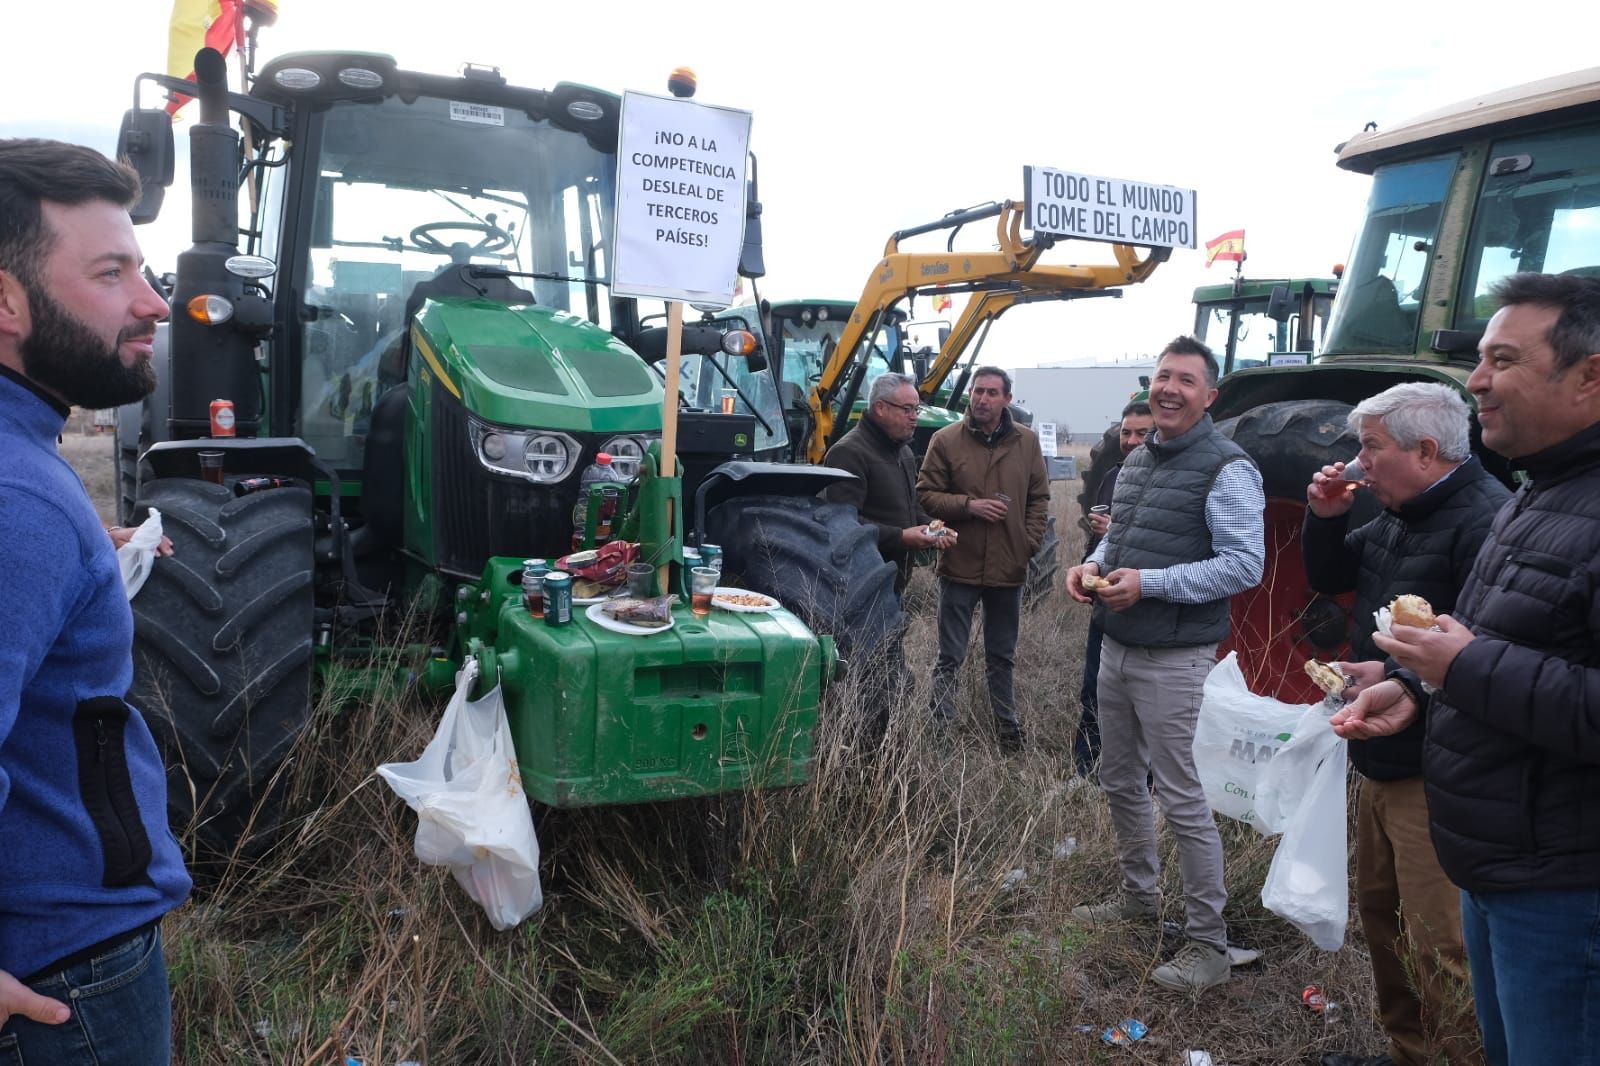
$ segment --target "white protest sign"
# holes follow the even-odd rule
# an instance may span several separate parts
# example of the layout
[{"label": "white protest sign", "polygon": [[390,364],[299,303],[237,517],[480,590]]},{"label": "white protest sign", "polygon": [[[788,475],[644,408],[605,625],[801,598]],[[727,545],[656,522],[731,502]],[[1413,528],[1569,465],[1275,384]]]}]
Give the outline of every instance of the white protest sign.
[{"label": "white protest sign", "polygon": [[1042,453],[1046,457],[1055,457],[1057,453],[1056,424],[1052,422],[1038,422],[1035,426]]},{"label": "white protest sign", "polygon": [[625,91],[620,120],[613,289],[614,294],[725,306],[733,302],[745,220],[746,168],[751,120],[750,112]]},{"label": "white protest sign", "polygon": [[1195,198],[1194,190],[1075,173],[1048,168],[1024,166],[1025,226],[1033,231],[1065,237],[1155,247],[1196,247]]}]

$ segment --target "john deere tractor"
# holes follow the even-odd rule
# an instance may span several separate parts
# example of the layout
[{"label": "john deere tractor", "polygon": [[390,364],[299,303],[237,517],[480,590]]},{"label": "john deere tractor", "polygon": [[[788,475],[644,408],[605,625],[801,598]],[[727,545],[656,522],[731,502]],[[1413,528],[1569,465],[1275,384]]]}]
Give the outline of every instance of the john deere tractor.
[{"label": "john deere tractor", "polygon": [[[1338,147],[1338,164],[1373,178],[1366,214],[1345,271],[1320,353],[1306,365],[1244,368],[1224,377],[1211,415],[1261,465],[1267,496],[1267,574],[1258,590],[1234,600],[1235,640],[1253,688],[1306,702],[1316,698],[1299,668],[1306,657],[1333,658],[1342,652],[1350,629],[1349,603],[1313,593],[1307,583],[1299,549],[1306,485],[1321,464],[1353,457],[1359,446],[1345,424],[1352,405],[1398,382],[1421,379],[1463,388],[1487,322],[1496,309],[1487,291],[1495,280],[1517,271],[1600,273],[1600,67],[1477,97],[1389,128],[1365,130]],[[1478,448],[1488,468],[1509,479],[1504,461]]]},{"label": "john deere tractor", "polygon": [[[817,467],[747,463],[758,448],[751,415],[680,409],[676,471],[662,476],[663,387],[648,365],[666,350],[666,332],[610,289],[619,97],[569,82],[544,91],[509,86],[496,70],[468,66],[459,78],[407,71],[383,54],[325,52],[280,56],[232,93],[220,55],[206,50],[196,58],[197,85],[147,73],[136,88],[196,94],[200,112],[190,128],[193,241],[170,280],[173,314],[158,343],[159,393],[120,413],[117,448],[125,523],[158,509],[175,546],[136,599],[135,702],[151,716],[169,762],[174,824],[195,826],[201,848],[224,851],[273,828],[285,757],[319,697],[358,702],[409,678],[446,688],[468,655],[502,685],[529,796],[551,806],[636,802],[799,782],[807,777],[819,698],[844,653],[864,656],[901,621],[892,593],[894,573],[849,509],[820,506],[814,493],[842,474]],[[678,590],[684,546],[710,529],[757,527],[775,505],[787,508],[771,593],[798,612],[675,614],[672,629],[641,638],[606,631],[575,610],[573,624],[554,628],[524,610],[519,584],[524,557],[559,557],[593,534],[580,504],[580,474],[604,450],[630,481],[617,520]],[[125,117],[120,151],[147,179],[137,222],[155,218],[172,173],[172,126],[164,109],[137,107]],[[684,352],[748,351],[754,341],[725,319],[685,328]],[[760,226],[750,218],[741,270],[760,274]],[[234,436],[214,435],[213,400],[231,402]],[[223,452],[222,483],[202,479],[201,451]],[[409,612],[417,638],[399,647],[390,623]],[[741,372],[775,393],[770,371],[741,357]]]}]

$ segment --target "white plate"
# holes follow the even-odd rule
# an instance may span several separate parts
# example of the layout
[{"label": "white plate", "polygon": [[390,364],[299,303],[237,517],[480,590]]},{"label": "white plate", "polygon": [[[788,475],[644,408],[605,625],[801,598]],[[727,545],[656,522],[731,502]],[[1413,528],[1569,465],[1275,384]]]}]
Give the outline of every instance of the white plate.
[{"label": "white plate", "polygon": [[[720,609],[738,613],[769,613],[782,606],[776,598],[765,594],[739,588],[718,586],[713,592],[712,605]],[[765,606],[747,606],[726,601],[721,598],[726,595],[751,595],[762,596],[770,602]]]},{"label": "white plate", "polygon": [[580,597],[574,596],[572,602],[574,606],[586,606],[604,603],[610,596],[586,597]]},{"label": "white plate", "polygon": [[588,607],[585,613],[589,620],[604,629],[626,635],[648,635],[668,631],[674,627],[675,622],[671,617],[665,626],[657,627],[645,627],[621,621],[605,613],[602,604],[597,602]]}]

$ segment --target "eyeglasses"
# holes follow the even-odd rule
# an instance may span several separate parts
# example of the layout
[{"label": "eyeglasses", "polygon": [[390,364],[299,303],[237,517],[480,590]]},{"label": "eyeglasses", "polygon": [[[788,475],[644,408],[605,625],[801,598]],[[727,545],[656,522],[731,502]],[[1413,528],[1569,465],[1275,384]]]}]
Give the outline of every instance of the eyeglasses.
[{"label": "eyeglasses", "polygon": [[883,398],[881,402],[906,414],[919,414],[927,408],[923,403],[906,404],[897,403]]}]

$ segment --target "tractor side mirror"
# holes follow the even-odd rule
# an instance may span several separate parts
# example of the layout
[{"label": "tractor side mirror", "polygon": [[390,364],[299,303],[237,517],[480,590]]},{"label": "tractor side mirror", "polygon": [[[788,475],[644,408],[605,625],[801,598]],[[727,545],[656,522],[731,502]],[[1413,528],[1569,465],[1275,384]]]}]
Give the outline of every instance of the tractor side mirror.
[{"label": "tractor side mirror", "polygon": [[119,133],[116,156],[138,172],[141,182],[141,198],[130,212],[132,222],[138,226],[154,221],[159,215],[166,188],[172,184],[174,177],[174,141],[170,116],[163,109],[135,109],[125,112]]},{"label": "tractor side mirror", "polygon": [[738,269],[739,275],[755,279],[765,275],[761,219],[762,207],[758,197],[757,165],[755,155],[750,153],[750,179],[747,184],[745,228]]},{"label": "tractor side mirror", "polygon": [[1271,291],[1267,306],[1266,313],[1269,318],[1281,323],[1287,322],[1293,310],[1289,287],[1285,285],[1276,285]]}]

